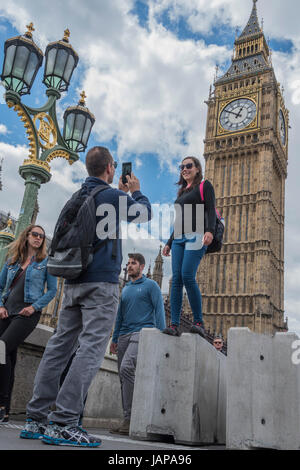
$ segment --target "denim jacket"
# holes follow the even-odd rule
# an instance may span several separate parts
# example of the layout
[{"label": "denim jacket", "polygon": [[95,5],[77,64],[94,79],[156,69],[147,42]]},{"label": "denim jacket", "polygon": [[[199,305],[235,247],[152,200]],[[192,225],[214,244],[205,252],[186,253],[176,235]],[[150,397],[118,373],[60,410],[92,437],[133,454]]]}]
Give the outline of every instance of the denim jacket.
[{"label": "denim jacket", "polygon": [[[48,258],[45,258],[43,261],[39,262],[34,261],[27,267],[26,272],[24,292],[24,302],[29,303],[34,307],[35,311],[40,311],[55,297],[57,288],[57,282],[56,278],[48,273],[47,268],[47,264]],[[11,265],[6,262],[0,274],[0,307],[2,307],[10,292],[10,288],[16,274],[21,266],[19,262]],[[45,292],[45,283],[47,286],[47,292]]]}]

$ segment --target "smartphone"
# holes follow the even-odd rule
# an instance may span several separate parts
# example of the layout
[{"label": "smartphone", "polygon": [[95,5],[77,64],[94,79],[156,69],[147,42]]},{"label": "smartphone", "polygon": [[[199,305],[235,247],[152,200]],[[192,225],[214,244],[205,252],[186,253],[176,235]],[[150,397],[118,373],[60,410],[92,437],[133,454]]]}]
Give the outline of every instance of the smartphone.
[{"label": "smartphone", "polygon": [[125,184],[127,183],[126,175],[128,175],[130,176],[132,172],[132,163],[130,162],[126,162],[122,164],[122,183]]}]

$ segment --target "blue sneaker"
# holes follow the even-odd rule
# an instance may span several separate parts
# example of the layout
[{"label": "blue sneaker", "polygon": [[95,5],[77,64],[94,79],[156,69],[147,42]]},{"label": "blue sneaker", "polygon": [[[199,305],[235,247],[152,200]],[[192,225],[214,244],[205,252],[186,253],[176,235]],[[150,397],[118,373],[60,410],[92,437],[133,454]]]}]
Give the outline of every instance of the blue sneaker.
[{"label": "blue sneaker", "polygon": [[46,425],[42,423],[29,418],[28,417],[25,424],[23,429],[20,434],[20,438],[29,439],[41,439],[44,437],[44,433],[46,428]]},{"label": "blue sneaker", "polygon": [[90,435],[83,429],[79,426],[71,425],[66,426],[60,425],[56,423],[50,422],[45,431],[45,434],[42,439],[43,443],[52,445],[71,446],[85,447],[94,448],[100,446],[102,442],[101,439],[97,438],[94,436]]}]

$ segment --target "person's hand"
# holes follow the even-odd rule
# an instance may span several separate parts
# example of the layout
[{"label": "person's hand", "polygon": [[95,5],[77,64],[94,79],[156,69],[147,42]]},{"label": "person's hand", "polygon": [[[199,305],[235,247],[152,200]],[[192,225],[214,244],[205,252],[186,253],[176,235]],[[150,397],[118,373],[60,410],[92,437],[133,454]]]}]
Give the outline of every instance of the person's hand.
[{"label": "person's hand", "polygon": [[126,175],[128,187],[129,187],[129,191],[131,192],[132,195],[135,191],[140,191],[140,183],[137,177],[132,173],[130,174],[132,175]]},{"label": "person's hand", "polygon": [[0,307],[0,319],[3,319],[8,318],[8,313],[5,307]]},{"label": "person's hand", "polygon": [[122,175],[119,180],[119,184],[118,186],[119,190],[121,190],[127,193],[129,191],[129,187],[127,182],[124,186],[122,179]]},{"label": "person's hand", "polygon": [[117,354],[117,343],[115,343],[111,342],[110,347],[110,354]]},{"label": "person's hand", "polygon": [[19,312],[19,315],[27,316],[31,316],[34,312],[35,310],[33,306],[29,306],[24,308]]},{"label": "person's hand", "polygon": [[204,235],[203,240],[203,244],[204,246],[208,246],[212,243],[213,239],[214,238],[212,233],[208,232],[207,231]]},{"label": "person's hand", "polygon": [[171,250],[169,246],[168,245],[164,245],[166,246],[164,247],[162,252],[163,256],[167,256],[166,257],[170,256],[170,252]]}]

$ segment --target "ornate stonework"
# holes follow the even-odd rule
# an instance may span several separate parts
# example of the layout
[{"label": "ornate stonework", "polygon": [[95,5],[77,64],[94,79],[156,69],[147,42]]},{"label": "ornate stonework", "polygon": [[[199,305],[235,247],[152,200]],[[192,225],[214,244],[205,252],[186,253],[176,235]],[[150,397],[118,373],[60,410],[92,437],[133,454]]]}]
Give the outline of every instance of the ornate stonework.
[{"label": "ornate stonework", "polygon": [[[262,30],[258,24],[255,1],[248,25],[235,43],[236,52],[229,71],[214,83],[214,92],[209,95],[204,156],[206,161],[205,178],[211,181],[215,189],[217,207],[225,218],[226,226],[224,244],[221,253],[205,256],[198,273],[198,280],[203,297],[204,320],[207,327],[227,337],[227,330],[233,326],[244,326],[261,333],[271,334],[285,329],[284,316],[284,227],[285,205],[285,182],[287,175],[289,115],[280,88],[269,60],[269,50]],[[250,100],[255,101],[255,115],[252,120]],[[244,68],[237,67],[244,60]],[[224,109],[228,103],[234,103],[228,108]],[[251,28],[255,22],[257,31]]]}]

